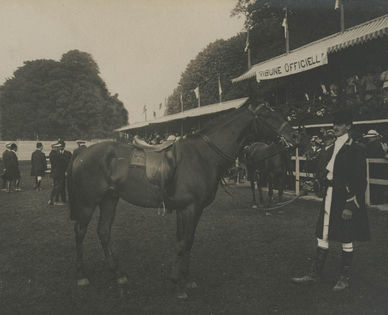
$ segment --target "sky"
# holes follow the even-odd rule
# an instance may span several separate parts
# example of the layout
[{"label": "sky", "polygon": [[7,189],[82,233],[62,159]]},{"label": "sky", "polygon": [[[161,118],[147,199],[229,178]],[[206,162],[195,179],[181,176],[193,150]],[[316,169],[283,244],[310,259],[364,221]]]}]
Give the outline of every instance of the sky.
[{"label": "sky", "polygon": [[129,113],[130,124],[144,120],[143,106],[147,105],[149,113],[157,109],[173,91],[188,63],[210,43],[218,39],[227,39],[243,31],[243,19],[229,16],[237,0],[18,0],[0,0],[0,84],[12,76],[14,71],[27,60],[46,59],[60,60],[61,56],[68,51],[75,49],[90,53],[100,68],[100,75],[105,82],[111,95],[117,93]]}]

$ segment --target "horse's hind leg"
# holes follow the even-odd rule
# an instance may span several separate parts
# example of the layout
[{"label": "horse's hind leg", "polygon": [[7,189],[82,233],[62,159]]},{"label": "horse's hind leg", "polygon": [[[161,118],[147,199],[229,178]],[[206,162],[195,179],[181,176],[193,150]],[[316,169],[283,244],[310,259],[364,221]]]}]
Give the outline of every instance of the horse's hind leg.
[{"label": "horse's hind leg", "polygon": [[98,225],[98,234],[104,253],[107,262],[109,267],[116,277],[118,284],[124,284],[128,281],[126,276],[119,270],[118,263],[113,253],[110,242],[111,240],[111,229],[114,219],[117,205],[119,197],[113,192],[108,192],[100,204],[100,213]]},{"label": "horse's hind leg", "polygon": [[278,194],[279,202],[282,202],[284,189],[285,185],[285,181],[286,179],[284,174],[280,174],[278,178],[279,179],[278,186],[279,186],[278,189]]},{"label": "horse's hind leg", "polygon": [[76,266],[77,286],[84,286],[90,284],[88,279],[84,268],[83,255],[83,241],[86,234],[88,225],[94,211],[94,208],[81,207],[80,212],[79,218],[74,226],[76,246]]}]

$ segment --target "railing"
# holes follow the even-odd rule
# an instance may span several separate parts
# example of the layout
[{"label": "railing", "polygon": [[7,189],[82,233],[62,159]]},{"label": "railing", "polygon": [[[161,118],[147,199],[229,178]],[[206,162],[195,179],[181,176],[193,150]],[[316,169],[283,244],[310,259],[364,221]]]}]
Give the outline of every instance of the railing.
[{"label": "railing", "polygon": [[[365,196],[365,201],[367,205],[371,205],[370,196],[370,185],[372,184],[388,186],[388,179],[370,178],[370,164],[388,164],[388,160],[380,158],[381,159],[367,159],[367,186]],[[303,177],[311,178],[315,178],[315,173],[301,172],[300,169],[300,161],[307,161],[306,157],[298,155],[298,151],[296,151],[296,155],[291,157],[292,160],[295,160],[295,170],[293,173],[295,177],[295,191],[296,195],[300,195],[300,178]]]},{"label": "railing", "polygon": [[388,186],[388,180],[386,179],[370,178],[370,164],[388,164],[388,160],[386,159],[378,158],[380,159],[373,158],[375,159],[370,158],[372,159],[367,159],[367,185],[365,197],[367,206],[368,205],[370,205],[370,185],[372,184]]}]

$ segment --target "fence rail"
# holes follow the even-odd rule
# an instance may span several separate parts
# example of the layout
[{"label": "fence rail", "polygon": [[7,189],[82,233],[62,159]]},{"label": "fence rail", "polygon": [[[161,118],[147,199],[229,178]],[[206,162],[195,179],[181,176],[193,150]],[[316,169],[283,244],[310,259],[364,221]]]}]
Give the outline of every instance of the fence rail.
[{"label": "fence rail", "polygon": [[[388,186],[388,179],[370,178],[370,164],[388,164],[388,160],[383,158],[377,159],[373,158],[365,160],[367,161],[367,186],[365,194],[365,200],[367,205],[371,205],[370,194],[370,185],[372,184],[379,185]],[[300,161],[306,161],[307,159],[306,157],[298,155],[298,151],[296,151],[296,155],[290,158],[295,161],[295,170],[293,173],[295,177],[295,191],[296,195],[300,195],[300,178],[304,177],[311,178],[315,178],[315,173],[304,172],[300,170]]]}]

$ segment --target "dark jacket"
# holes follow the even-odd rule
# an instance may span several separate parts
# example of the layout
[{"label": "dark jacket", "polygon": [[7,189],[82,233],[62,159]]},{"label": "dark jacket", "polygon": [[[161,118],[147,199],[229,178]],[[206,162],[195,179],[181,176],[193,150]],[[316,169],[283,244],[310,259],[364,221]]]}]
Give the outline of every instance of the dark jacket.
[{"label": "dark jacket", "polygon": [[[370,236],[368,217],[365,205],[366,175],[366,161],[364,153],[362,149],[350,139],[342,146],[335,159],[333,173],[333,186],[332,201],[330,215],[328,239],[346,243],[354,241],[364,241],[369,240]],[[322,239],[324,211],[324,200],[321,207],[316,230],[316,236]],[[352,210],[353,214],[352,219],[348,221],[342,219],[342,213],[345,208]],[[325,168],[333,153],[334,145],[327,150],[326,162],[321,165]],[[358,206],[351,198],[356,198]]]},{"label": "dark jacket", "polygon": [[60,151],[56,152],[52,154],[50,152],[51,158],[50,156],[51,168],[51,174],[53,178],[61,178],[65,177],[65,174],[67,170],[69,163],[72,157],[72,154],[68,151],[64,150],[62,154]]},{"label": "dark jacket", "polygon": [[385,153],[381,145],[381,142],[378,140],[374,140],[376,141],[367,142],[365,146],[366,158],[384,158],[385,154]]},{"label": "dark jacket", "polygon": [[44,176],[47,168],[46,156],[45,155],[41,150],[37,150],[33,152],[31,156],[31,176]]},{"label": "dark jacket", "polygon": [[3,161],[5,172],[5,176],[7,180],[11,180],[20,179],[20,173],[17,155],[14,151],[10,150],[7,150],[3,152]]}]

